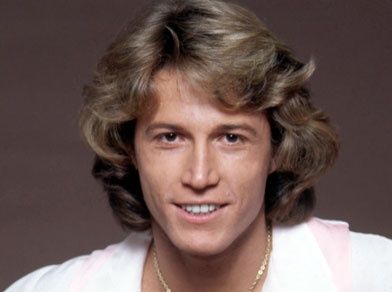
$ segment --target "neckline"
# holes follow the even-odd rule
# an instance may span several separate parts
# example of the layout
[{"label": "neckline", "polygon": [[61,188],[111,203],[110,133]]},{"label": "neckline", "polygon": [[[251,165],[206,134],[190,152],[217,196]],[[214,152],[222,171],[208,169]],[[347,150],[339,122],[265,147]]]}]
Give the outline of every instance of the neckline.
[{"label": "neckline", "polygon": [[[332,279],[331,272],[325,259],[315,239],[306,223],[302,223],[295,226],[288,227],[276,226],[273,227],[273,246],[267,274],[263,287],[263,292],[285,291],[298,292],[309,292],[313,291],[324,292],[335,292],[337,291]],[[111,279],[116,291],[123,292],[136,291],[141,292],[144,266],[147,259],[147,253],[152,240],[152,236],[150,231],[144,232],[135,232],[131,234],[120,244],[121,248],[119,253],[114,255],[114,260],[111,271]]]}]

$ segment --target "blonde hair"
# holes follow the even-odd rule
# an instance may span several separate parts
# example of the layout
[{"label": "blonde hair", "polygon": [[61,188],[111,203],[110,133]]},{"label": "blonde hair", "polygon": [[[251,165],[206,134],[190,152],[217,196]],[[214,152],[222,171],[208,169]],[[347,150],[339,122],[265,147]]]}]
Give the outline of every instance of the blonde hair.
[{"label": "blonde hair", "polygon": [[270,123],[277,170],[268,177],[265,195],[265,206],[267,219],[276,223],[299,223],[309,217],[314,207],[315,199],[313,187],[315,181],[335,160],[338,150],[337,137],[324,113],[312,105],[306,83],[314,70],[314,63],[303,64],[294,57],[290,49],[270,33],[254,14],[237,5],[217,0],[170,0],[156,5],[142,18],[130,24],[108,48],[98,65],[91,83],[85,87],[85,102],[81,111],[80,122],[82,132],[87,142],[96,153],[93,175],[103,183],[115,215],[124,226],[132,230],[144,230],[150,227],[150,214],[144,202],[137,171],[132,164],[133,130],[138,117],[153,105],[153,91],[152,80],[158,70],[170,67],[180,71],[207,91],[227,108],[266,112]]}]

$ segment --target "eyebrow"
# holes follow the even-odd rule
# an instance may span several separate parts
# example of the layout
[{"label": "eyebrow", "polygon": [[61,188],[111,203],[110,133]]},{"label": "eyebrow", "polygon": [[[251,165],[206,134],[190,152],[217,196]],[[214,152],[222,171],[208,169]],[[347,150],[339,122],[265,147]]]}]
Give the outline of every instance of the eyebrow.
[{"label": "eyebrow", "polygon": [[182,131],[183,129],[183,128],[177,125],[169,123],[165,123],[159,122],[158,123],[154,123],[148,126],[145,131],[148,134],[154,131],[154,130],[161,129],[166,129],[176,131]]},{"label": "eyebrow", "polygon": [[[254,128],[249,125],[245,123],[235,124],[237,123],[230,123],[226,124],[219,125],[215,128],[214,128],[213,132],[228,132],[236,130],[242,130],[247,132],[254,136],[257,136],[257,132]],[[178,125],[170,123],[158,122],[159,123],[154,123],[148,126],[145,132],[149,134],[155,130],[160,129],[166,129],[171,130],[177,132],[177,131],[186,132],[186,130],[182,127]]]},{"label": "eyebrow", "polygon": [[221,125],[216,128],[216,131],[221,132],[228,132],[236,130],[241,130],[246,131],[255,136],[257,135],[257,131],[252,127],[249,125],[245,123],[242,123],[238,124],[225,124]]}]

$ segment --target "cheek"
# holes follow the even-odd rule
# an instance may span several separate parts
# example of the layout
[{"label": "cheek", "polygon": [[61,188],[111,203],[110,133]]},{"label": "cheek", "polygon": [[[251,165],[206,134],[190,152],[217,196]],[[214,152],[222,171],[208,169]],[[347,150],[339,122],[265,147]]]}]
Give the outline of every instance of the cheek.
[{"label": "cheek", "polygon": [[172,195],[173,183],[173,171],[170,170],[170,166],[160,160],[156,159],[150,155],[150,157],[145,156],[143,157],[139,157],[138,163],[139,167],[139,173],[142,190],[144,198],[148,208],[151,213],[161,213],[161,208],[165,202],[169,201]]},{"label": "cheek", "polygon": [[162,173],[157,170],[155,164],[149,162],[139,158],[139,174],[141,185],[142,190],[144,198],[149,209],[151,209],[153,201],[159,201],[161,197],[159,191],[162,189],[164,181]]},{"label": "cheek", "polygon": [[246,229],[261,214],[264,212],[263,206],[264,202],[265,185],[264,180],[262,180],[257,176],[249,177],[242,184],[238,185],[239,187],[236,194],[238,202],[237,216],[238,227],[240,231]]},{"label": "cheek", "polygon": [[153,169],[148,169],[148,171],[142,171],[144,170],[139,171],[140,179],[143,193],[145,196],[156,197],[160,197],[156,195],[160,194],[160,190],[164,190],[165,188],[165,183],[166,181],[164,175],[160,172],[156,172],[155,173]]},{"label": "cheek", "polygon": [[240,208],[246,212],[246,210],[259,210],[263,203],[265,190],[265,186],[269,168],[269,160],[265,159],[258,163],[253,160],[249,161],[249,163],[244,163],[244,159],[237,167],[231,167],[230,177],[228,180],[235,200],[238,200],[240,204]]},{"label": "cheek", "polygon": [[140,179],[143,196],[145,202],[148,210],[153,218],[163,218],[164,213],[163,205],[164,207],[165,198],[163,189],[161,179],[157,178],[152,179],[150,176],[140,175]]},{"label": "cheek", "polygon": [[258,176],[256,177],[249,177],[240,184],[239,185],[239,199],[241,202],[241,207],[245,210],[259,209],[262,205],[264,200],[265,186],[265,181]]}]

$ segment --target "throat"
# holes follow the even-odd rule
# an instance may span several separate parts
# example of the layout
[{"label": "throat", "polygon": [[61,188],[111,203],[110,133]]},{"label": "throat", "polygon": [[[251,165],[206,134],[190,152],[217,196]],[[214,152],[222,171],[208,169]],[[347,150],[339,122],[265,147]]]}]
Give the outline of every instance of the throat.
[{"label": "throat", "polygon": [[227,251],[207,258],[186,254],[173,250],[168,252],[159,242],[152,245],[149,251],[146,266],[149,266],[148,273],[155,289],[147,290],[142,291],[168,291],[175,292],[179,291],[202,292],[213,291],[217,292],[224,291],[255,291],[261,287],[265,281],[272,244],[272,235],[265,228],[263,233],[256,237],[253,236],[252,239],[257,239],[257,244],[246,244],[237,242],[230,248],[230,252]]}]

